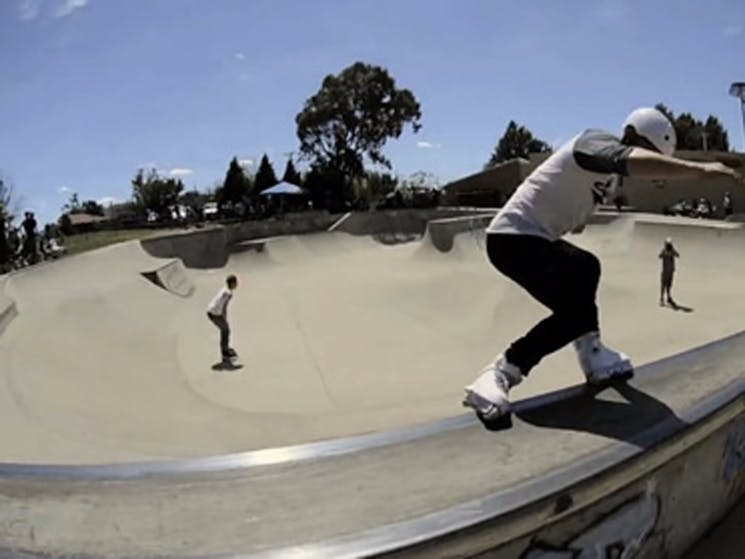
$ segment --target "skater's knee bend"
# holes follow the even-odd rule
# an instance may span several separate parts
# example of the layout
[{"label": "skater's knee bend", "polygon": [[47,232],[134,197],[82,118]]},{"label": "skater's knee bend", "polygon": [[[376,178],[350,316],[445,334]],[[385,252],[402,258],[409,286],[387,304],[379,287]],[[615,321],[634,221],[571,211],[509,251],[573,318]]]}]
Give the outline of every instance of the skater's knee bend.
[{"label": "skater's knee bend", "polygon": [[586,332],[598,329],[598,310],[594,301],[584,300],[571,301],[571,306],[564,306],[554,311],[554,315],[558,317],[562,322],[565,333],[571,337],[576,337]]}]

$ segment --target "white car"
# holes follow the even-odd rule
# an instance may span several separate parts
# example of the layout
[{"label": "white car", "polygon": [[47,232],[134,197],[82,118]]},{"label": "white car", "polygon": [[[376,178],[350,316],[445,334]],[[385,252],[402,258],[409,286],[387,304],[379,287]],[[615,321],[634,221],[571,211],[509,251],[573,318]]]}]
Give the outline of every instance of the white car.
[{"label": "white car", "polygon": [[217,202],[208,202],[203,206],[202,211],[203,219],[207,220],[210,219],[216,219],[219,214],[219,210]]}]

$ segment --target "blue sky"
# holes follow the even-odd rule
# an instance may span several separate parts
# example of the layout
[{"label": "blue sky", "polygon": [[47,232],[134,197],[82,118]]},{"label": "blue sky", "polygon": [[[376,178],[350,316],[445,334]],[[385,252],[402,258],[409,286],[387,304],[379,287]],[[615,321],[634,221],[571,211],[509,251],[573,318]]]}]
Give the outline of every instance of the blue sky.
[{"label": "blue sky", "polygon": [[298,150],[293,117],[325,77],[358,60],[386,66],[401,87],[411,88],[423,107],[422,131],[389,142],[385,151],[402,177],[420,170],[436,174],[442,183],[481,168],[511,118],[550,143],[559,143],[586,126],[617,131],[625,115],[634,107],[663,101],[676,112],[691,111],[700,119],[712,113],[722,119],[736,148],[744,146],[739,105],[727,92],[730,82],[745,80],[745,3],[740,0],[599,1],[505,0],[311,0],[0,0],[0,172],[13,181],[24,208],[35,209],[42,220],[54,220],[72,190],[83,199],[127,199],[131,191],[130,180],[140,165],[155,165],[161,172],[182,176],[187,185],[205,188],[222,179],[231,157],[255,161],[266,151],[280,174],[288,152]]}]

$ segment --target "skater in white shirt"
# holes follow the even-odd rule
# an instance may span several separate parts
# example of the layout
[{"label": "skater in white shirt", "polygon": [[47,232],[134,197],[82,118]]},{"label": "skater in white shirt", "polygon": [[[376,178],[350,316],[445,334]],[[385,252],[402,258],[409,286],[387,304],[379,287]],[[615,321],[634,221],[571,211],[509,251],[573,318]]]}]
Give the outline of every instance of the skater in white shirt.
[{"label": "skater in white shirt", "polygon": [[616,176],[671,180],[726,177],[742,183],[742,177],[721,162],[703,163],[673,158],[676,142],[675,130],[666,116],[653,108],[641,108],[632,112],[625,121],[621,138],[600,130],[584,130],[554,153],[525,179],[487,228],[487,254],[494,267],[522,287],[538,301],[550,309],[553,313],[515,341],[468,386],[463,404],[474,409],[484,424],[510,414],[509,389],[520,383],[543,358],[572,342],[588,383],[595,384],[633,376],[633,365],[627,356],[604,345],[601,341],[596,296],[601,269],[599,260],[592,254],[561,239],[565,234],[581,232],[598,203],[615,195]]},{"label": "skater in white shirt", "polygon": [[228,306],[238,283],[235,275],[229,275],[226,280],[226,287],[223,287],[215,296],[210,303],[207,310],[207,315],[211,322],[217,326],[220,332],[220,348],[223,361],[226,361],[236,356],[236,352],[229,346],[230,329],[228,321]]}]

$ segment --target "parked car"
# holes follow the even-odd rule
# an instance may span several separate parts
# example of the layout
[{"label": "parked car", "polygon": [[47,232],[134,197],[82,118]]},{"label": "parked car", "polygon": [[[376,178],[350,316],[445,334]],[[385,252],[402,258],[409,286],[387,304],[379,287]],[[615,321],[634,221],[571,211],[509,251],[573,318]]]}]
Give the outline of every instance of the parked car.
[{"label": "parked car", "polygon": [[202,211],[202,215],[204,220],[213,220],[219,218],[219,208],[217,202],[208,202],[203,206]]}]

